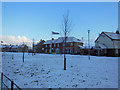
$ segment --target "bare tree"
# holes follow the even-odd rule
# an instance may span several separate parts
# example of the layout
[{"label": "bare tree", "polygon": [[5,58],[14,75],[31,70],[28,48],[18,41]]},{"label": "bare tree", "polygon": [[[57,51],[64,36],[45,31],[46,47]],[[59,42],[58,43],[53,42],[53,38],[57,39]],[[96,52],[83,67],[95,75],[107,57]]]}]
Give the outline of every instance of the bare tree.
[{"label": "bare tree", "polygon": [[69,19],[69,11],[66,11],[68,12],[64,14],[63,17],[62,28],[64,36],[64,46],[65,44],[64,49],[64,70],[66,70],[66,42],[68,35],[70,32],[72,28],[72,20]]},{"label": "bare tree", "polygon": [[32,47],[33,45],[32,50],[32,56],[35,55],[35,50],[34,39],[33,38],[33,43]]},{"label": "bare tree", "polygon": [[24,54],[25,48],[24,41],[23,43],[23,64],[24,62]]}]

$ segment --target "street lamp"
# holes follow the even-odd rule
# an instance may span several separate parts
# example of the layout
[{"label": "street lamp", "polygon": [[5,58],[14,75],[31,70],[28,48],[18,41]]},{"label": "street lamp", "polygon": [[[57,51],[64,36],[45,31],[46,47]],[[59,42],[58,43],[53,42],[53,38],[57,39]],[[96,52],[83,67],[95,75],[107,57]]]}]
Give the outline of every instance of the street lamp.
[{"label": "street lamp", "polygon": [[89,33],[90,35],[90,30],[88,30],[88,41],[89,53],[88,57],[90,61],[90,37]]}]

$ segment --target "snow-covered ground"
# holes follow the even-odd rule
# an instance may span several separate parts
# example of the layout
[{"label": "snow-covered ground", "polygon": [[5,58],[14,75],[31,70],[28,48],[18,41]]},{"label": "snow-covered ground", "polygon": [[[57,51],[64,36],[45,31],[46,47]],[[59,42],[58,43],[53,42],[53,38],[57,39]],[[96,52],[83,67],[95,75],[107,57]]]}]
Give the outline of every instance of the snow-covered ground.
[{"label": "snow-covered ground", "polygon": [[[25,53],[25,61],[23,64],[22,57],[22,53],[3,53],[2,62],[2,70],[5,75],[6,75],[16,83],[19,87],[24,88],[117,88],[118,86],[118,57],[105,57],[91,56],[91,58],[92,59],[88,60],[88,56],[76,55],[66,55],[67,59],[67,69],[66,71],[64,70],[63,55],[57,54],[52,55],[50,54],[36,54],[35,56],[29,55],[27,54],[29,53]],[[10,84],[11,83],[4,79],[4,82],[10,85]],[[14,59],[12,61],[12,54],[14,55]]]}]

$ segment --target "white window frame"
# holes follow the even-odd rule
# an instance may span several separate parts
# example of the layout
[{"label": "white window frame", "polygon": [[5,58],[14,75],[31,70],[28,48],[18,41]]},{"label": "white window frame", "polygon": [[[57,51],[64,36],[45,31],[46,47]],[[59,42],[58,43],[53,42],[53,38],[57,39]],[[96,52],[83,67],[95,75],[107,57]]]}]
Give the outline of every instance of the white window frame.
[{"label": "white window frame", "polygon": [[117,55],[119,53],[118,50],[118,49],[115,50],[116,52]]},{"label": "white window frame", "polygon": [[44,48],[41,49],[44,50]]},{"label": "white window frame", "polygon": [[59,47],[60,46],[58,42],[57,47]]},{"label": "white window frame", "polygon": [[57,44],[54,44],[54,48],[56,45]]},{"label": "white window frame", "polygon": [[49,49],[49,53],[51,53],[51,49]]}]

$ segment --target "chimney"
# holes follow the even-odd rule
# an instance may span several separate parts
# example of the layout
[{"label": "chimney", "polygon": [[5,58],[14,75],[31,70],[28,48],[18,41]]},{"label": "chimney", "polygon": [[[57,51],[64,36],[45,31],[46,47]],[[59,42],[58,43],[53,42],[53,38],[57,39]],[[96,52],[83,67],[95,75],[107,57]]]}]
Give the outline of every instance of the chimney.
[{"label": "chimney", "polygon": [[119,30],[116,30],[116,34],[120,34]]},{"label": "chimney", "polygon": [[51,39],[54,40],[54,38]]}]

